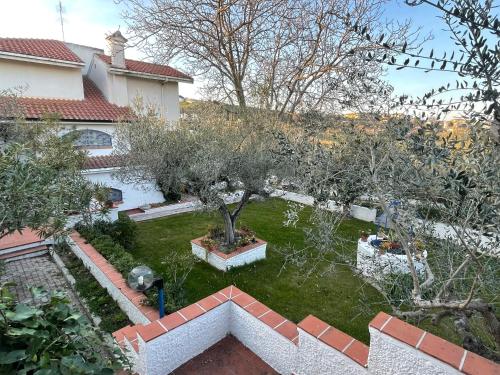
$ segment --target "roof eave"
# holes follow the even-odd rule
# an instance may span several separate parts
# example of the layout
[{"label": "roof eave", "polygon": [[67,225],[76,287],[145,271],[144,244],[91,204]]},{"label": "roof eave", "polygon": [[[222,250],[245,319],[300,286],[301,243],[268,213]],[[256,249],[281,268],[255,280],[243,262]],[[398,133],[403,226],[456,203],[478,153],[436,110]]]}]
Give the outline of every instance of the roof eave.
[{"label": "roof eave", "polygon": [[137,72],[125,69],[113,67],[111,67],[107,70],[111,73],[119,75],[123,75],[135,77],[140,78],[156,80],[167,82],[175,82],[192,83],[194,82],[193,78],[185,78],[169,76],[160,75],[148,73],[141,72]]},{"label": "roof eave", "polygon": [[76,68],[80,68],[86,65],[82,62],[75,62],[64,60],[55,59],[36,56],[30,55],[20,54],[2,51],[0,51],[0,59],[6,59],[19,61],[30,62],[45,64],[65,67]]}]

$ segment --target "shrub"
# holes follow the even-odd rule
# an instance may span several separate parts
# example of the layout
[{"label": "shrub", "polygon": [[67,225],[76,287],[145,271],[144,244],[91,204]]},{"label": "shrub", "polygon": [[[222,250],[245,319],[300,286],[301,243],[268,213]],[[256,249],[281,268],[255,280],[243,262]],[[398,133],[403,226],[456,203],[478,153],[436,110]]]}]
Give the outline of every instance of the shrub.
[{"label": "shrub", "polygon": [[133,250],[136,245],[137,227],[137,223],[131,219],[125,214],[120,214],[118,219],[113,225],[111,236],[118,242],[127,250]]},{"label": "shrub", "polygon": [[24,374],[110,374],[124,366],[116,359],[122,357],[118,349],[113,346],[111,336],[101,337],[100,333],[77,311],[73,309],[68,298],[62,292],[55,292],[51,294],[39,289],[32,288],[32,292],[39,301],[42,295],[47,295],[49,301],[37,305],[17,303],[7,291],[7,284],[0,285],[0,339],[1,344],[0,359],[0,373],[5,374],[19,373]]}]

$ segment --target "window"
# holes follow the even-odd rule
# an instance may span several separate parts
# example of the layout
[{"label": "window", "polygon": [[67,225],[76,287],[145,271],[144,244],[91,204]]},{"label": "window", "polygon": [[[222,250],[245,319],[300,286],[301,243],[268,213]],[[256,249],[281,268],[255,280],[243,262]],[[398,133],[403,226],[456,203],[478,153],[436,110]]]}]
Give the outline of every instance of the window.
[{"label": "window", "polygon": [[[111,147],[112,143],[111,136],[108,134],[100,131],[87,129],[88,130],[81,130],[75,131],[77,135],[77,139],[75,141],[75,145],[81,147],[87,148],[98,147]],[[71,134],[75,134],[73,131]]]},{"label": "window", "polygon": [[122,191],[118,189],[112,188],[110,188],[109,191],[108,196],[108,200],[114,203],[117,202],[122,202]]}]

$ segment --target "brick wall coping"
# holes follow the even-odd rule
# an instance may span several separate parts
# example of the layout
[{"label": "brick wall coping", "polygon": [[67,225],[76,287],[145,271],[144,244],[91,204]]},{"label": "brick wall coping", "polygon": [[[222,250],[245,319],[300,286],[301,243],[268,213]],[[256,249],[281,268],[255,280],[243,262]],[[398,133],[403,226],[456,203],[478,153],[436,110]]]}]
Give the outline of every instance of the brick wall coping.
[{"label": "brick wall coping", "polygon": [[129,340],[129,334],[133,332],[133,327],[145,342],[150,341],[200,316],[226,302],[231,301],[236,304],[280,334],[292,342],[296,345],[298,344],[298,333],[297,326],[292,322],[267,307],[246,293],[233,286],[229,286],[195,303],[185,307],[177,311],[162,318],[145,325],[138,325],[131,327],[125,327],[112,334],[120,345],[125,337]]},{"label": "brick wall coping", "polygon": [[267,243],[266,241],[256,238],[256,243],[251,243],[245,246],[238,248],[232,252],[228,254],[226,254],[217,249],[212,250],[208,249],[202,244],[202,240],[206,239],[206,235],[198,238],[191,240],[191,242],[197,245],[218,256],[223,259],[228,259],[246,252]]},{"label": "brick wall coping", "polygon": [[70,237],[78,246],[103,273],[116,288],[139,310],[142,312],[145,317],[151,321],[158,319],[158,311],[152,307],[143,305],[143,301],[147,298],[143,293],[134,290],[130,288],[120,272],[113,266],[89,243],[77,231],[73,231],[70,235]]},{"label": "brick wall coping", "polygon": [[298,327],[321,341],[327,345],[339,351],[353,360],[362,366],[367,368],[368,361],[369,347],[363,343],[359,341],[339,330],[331,326],[312,315],[309,315],[297,325]]},{"label": "brick wall coping", "polygon": [[446,363],[460,371],[464,372],[465,374],[476,375],[500,374],[500,366],[489,360],[474,353],[470,352],[459,346],[445,340],[430,333],[383,312],[380,312],[369,324],[369,326],[398,340],[441,361]]}]

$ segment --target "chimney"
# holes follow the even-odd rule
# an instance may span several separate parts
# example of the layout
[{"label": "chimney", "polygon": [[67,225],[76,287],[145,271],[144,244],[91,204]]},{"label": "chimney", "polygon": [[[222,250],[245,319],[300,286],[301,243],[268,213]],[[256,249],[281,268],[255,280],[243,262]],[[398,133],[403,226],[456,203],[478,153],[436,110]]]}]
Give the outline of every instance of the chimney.
[{"label": "chimney", "polygon": [[106,39],[108,43],[109,52],[111,57],[111,62],[112,66],[119,68],[126,68],[125,62],[124,49],[127,39],[123,36],[119,30],[118,30],[113,33],[107,36]]}]

